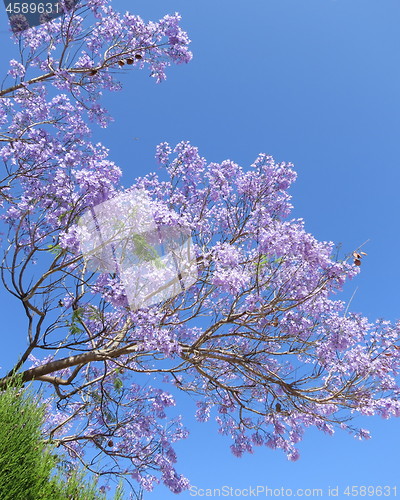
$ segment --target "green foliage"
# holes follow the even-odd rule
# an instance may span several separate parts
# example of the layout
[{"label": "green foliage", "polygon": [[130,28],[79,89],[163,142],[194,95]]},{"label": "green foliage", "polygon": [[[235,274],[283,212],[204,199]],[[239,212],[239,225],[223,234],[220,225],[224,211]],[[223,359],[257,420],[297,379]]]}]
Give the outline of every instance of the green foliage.
[{"label": "green foliage", "polygon": [[114,387],[118,393],[119,392],[120,392],[123,386],[123,383],[121,379],[119,378],[115,378],[114,381]]},{"label": "green foliage", "polygon": [[161,262],[156,251],[152,246],[148,244],[144,236],[140,234],[133,234],[131,236],[135,246],[135,251],[139,257],[146,261],[155,260],[156,262],[159,261]]},{"label": "green foliage", "polygon": [[64,250],[61,246],[57,244],[56,245],[48,244],[47,247],[49,252],[58,256],[61,255],[61,254]]},{"label": "green foliage", "polygon": [[[95,479],[91,480],[86,479],[84,472],[73,469],[70,473],[67,473],[63,470],[59,471],[57,475],[52,478],[52,487],[51,496],[48,497],[44,496],[38,497],[42,500],[106,500],[106,494],[100,493]],[[114,500],[123,500],[123,491],[121,483],[117,489]]]},{"label": "green foliage", "polygon": [[18,385],[14,387],[9,387],[0,394],[0,499],[5,500],[22,499],[26,500],[42,498],[43,491],[48,491],[51,472],[56,464],[56,457],[46,450],[41,440],[41,433],[40,429],[44,416],[44,409],[38,405],[34,397],[23,390]]},{"label": "green foliage", "polygon": [[275,258],[275,259],[268,256],[264,254],[261,254],[259,262],[255,263],[258,268],[261,268],[269,264],[273,266],[278,266],[283,262],[284,258],[282,257]]},{"label": "green foliage", "polygon": [[[67,469],[62,463],[53,446],[48,445],[43,439],[41,429],[44,419],[44,407],[39,401],[39,396],[33,394],[22,387],[18,380],[14,379],[7,388],[0,392],[0,500],[106,500],[105,494],[99,492],[96,479],[86,480],[84,472],[74,469]],[[122,486],[119,485],[114,499],[119,500],[123,498]]]},{"label": "green foliage", "polygon": [[83,329],[81,328],[82,322],[81,316],[84,312],[84,308],[77,308],[77,309],[73,311],[71,318],[71,322],[67,321],[67,324],[69,328],[70,333],[73,335],[78,335],[82,333],[83,333]]},{"label": "green foliage", "polygon": [[90,311],[87,317],[88,317],[89,320],[96,321],[103,321],[104,319],[104,317],[100,310],[95,306],[88,304],[87,306],[87,310]]}]

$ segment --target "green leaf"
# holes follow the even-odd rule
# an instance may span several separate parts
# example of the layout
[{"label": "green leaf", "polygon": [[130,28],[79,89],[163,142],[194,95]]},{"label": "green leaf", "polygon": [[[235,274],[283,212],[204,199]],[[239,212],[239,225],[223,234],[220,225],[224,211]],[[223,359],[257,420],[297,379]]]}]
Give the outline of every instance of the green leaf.
[{"label": "green leaf", "polygon": [[73,212],[73,209],[72,209],[70,210],[69,210],[65,212],[59,216],[58,217],[59,222],[62,222],[65,217],[69,214]]},{"label": "green leaf", "polygon": [[123,383],[121,379],[119,378],[115,378],[114,381],[114,388],[119,392],[120,392],[123,386]]},{"label": "green leaf", "polygon": [[62,252],[63,250],[64,249],[57,244],[57,245],[48,244],[47,247],[49,252],[56,255],[60,255]]},{"label": "green leaf", "polygon": [[146,239],[142,235],[138,234],[134,234],[132,237],[135,245],[135,252],[138,257],[146,261],[153,261],[155,265],[158,269],[164,268],[165,264],[161,260],[157,252],[151,245],[147,243]]},{"label": "green leaf", "polygon": [[81,319],[81,314],[85,312],[84,308],[80,307],[79,307],[73,311],[72,316],[72,320],[73,322],[82,320]]}]

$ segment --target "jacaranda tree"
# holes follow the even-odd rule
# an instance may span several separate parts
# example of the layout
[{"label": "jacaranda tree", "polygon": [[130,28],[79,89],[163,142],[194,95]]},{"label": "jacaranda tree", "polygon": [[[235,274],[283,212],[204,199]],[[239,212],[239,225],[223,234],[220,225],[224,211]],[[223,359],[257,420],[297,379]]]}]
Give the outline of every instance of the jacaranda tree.
[{"label": "jacaranda tree", "polygon": [[[120,90],[115,71],[147,67],[159,82],[164,79],[167,65],[190,61],[189,39],[179,26],[178,14],[147,24],[135,15],[115,13],[108,0],[82,0],[62,17],[13,35],[21,56],[12,60],[0,97],[2,179],[0,187],[4,233],[1,273],[4,288],[18,300],[26,318],[26,331],[11,332],[26,344],[9,373],[3,373],[2,386],[15,371],[26,381],[36,380],[47,387],[47,439],[95,473],[137,480],[145,490],[160,481],[176,493],[188,487],[188,480],[175,472],[174,442],[188,435],[180,417],[168,417],[166,409],[175,403],[166,386],[186,392],[197,398],[197,420],[205,421],[215,416],[221,432],[232,437],[231,451],[238,456],[262,445],[283,450],[291,461],[298,459],[297,445],[306,427],[313,426],[332,435],[337,427],[368,439],[368,431],[350,425],[353,415],[400,416],[399,388],[396,382],[400,361],[399,326],[380,320],[373,324],[359,314],[352,314],[333,295],[360,270],[361,253],[338,260],[332,243],[319,242],[305,230],[301,219],[290,219],[289,187],[296,177],[292,164],[276,163],[271,156],[259,155],[247,171],[230,160],[209,164],[190,143],[182,142],[172,149],[166,142],[158,146],[155,154],[163,173],[146,175],[125,191],[119,186],[120,168],[107,158],[107,148],[90,141],[90,122],[106,126],[110,119],[98,100],[103,89]],[[174,262],[177,288],[157,282]],[[169,253],[160,249],[169,236]],[[187,257],[178,262],[176,248]],[[135,283],[139,288],[127,290],[127,283]],[[142,300],[131,301],[133,292]],[[104,218],[112,230],[104,229]],[[151,387],[148,374],[156,381]]]}]

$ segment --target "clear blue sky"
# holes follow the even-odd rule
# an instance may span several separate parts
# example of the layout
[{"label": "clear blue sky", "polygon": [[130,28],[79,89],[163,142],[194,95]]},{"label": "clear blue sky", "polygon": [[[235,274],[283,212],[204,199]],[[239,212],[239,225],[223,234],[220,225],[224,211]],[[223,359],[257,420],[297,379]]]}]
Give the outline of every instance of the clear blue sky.
[{"label": "clear blue sky", "polygon": [[[400,317],[400,268],[398,264],[400,199],[400,99],[400,3],[396,0],[156,0],[114,0],[114,7],[141,15],[147,20],[155,20],[167,13],[181,12],[183,25],[192,40],[193,60],[189,65],[170,68],[167,82],[157,86],[145,71],[131,71],[120,77],[126,84],[123,92],[106,96],[105,100],[116,121],[106,130],[95,129],[94,136],[110,148],[110,155],[124,170],[124,186],[131,185],[135,177],[158,169],[153,158],[156,144],[165,140],[172,144],[189,139],[210,162],[229,158],[247,167],[261,151],[273,155],[277,161],[293,161],[299,177],[292,191],[295,217],[304,217],[308,231],[319,239],[343,243],[343,251],[349,253],[369,238],[361,275],[348,285],[340,298],[349,298],[358,287],[350,309],[363,313],[372,320],[381,317],[394,321]],[[191,479],[192,484],[202,488],[215,488],[227,485],[236,488],[264,485],[274,488],[300,488],[322,488],[326,499],[329,486],[384,485],[400,487],[397,450],[400,446],[400,421],[377,418],[358,418],[355,423],[372,430],[373,440],[360,442],[343,432],[331,437],[309,429],[300,447],[301,457],[297,463],[289,463],[282,453],[263,448],[240,459],[231,456],[228,440],[218,435],[214,423],[197,424],[193,421],[194,405],[182,395],[178,400],[178,408],[185,416],[192,436],[177,445],[179,461],[177,468]],[[25,339],[10,314],[3,318],[3,336]],[[145,500],[168,500],[177,497],[161,486],[145,496]],[[7,353],[19,348],[10,343],[10,350],[1,355],[0,365],[4,366]],[[0,15],[1,29],[7,29],[4,9]],[[180,499],[199,498],[183,492]],[[7,308],[10,301],[2,294]],[[17,51],[10,46],[10,56]]]}]

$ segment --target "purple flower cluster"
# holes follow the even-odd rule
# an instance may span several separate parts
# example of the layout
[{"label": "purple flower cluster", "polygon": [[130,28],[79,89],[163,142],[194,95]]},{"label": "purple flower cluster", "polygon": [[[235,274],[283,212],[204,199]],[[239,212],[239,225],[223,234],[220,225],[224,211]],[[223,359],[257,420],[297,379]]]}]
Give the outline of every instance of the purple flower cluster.
[{"label": "purple flower cluster", "polygon": [[[166,79],[166,69],[173,64],[189,63],[193,55],[188,48],[190,41],[186,33],[180,26],[181,16],[177,13],[165,16],[158,22],[144,22],[140,17],[129,13],[122,14],[114,10],[111,5],[111,0],[95,0],[79,3],[62,17],[12,36],[16,42],[23,45],[28,55],[23,63],[12,59],[8,74],[14,79],[14,83],[18,88],[31,87],[37,80],[37,69],[44,73],[38,79],[51,81],[57,89],[71,94],[86,109],[89,119],[105,127],[111,119],[106,110],[100,105],[99,101],[103,89],[114,91],[122,89],[121,83],[115,78],[115,70],[123,67],[135,69],[149,68],[151,76],[160,82]],[[0,95],[5,95],[12,91],[13,87],[2,91]]]}]

